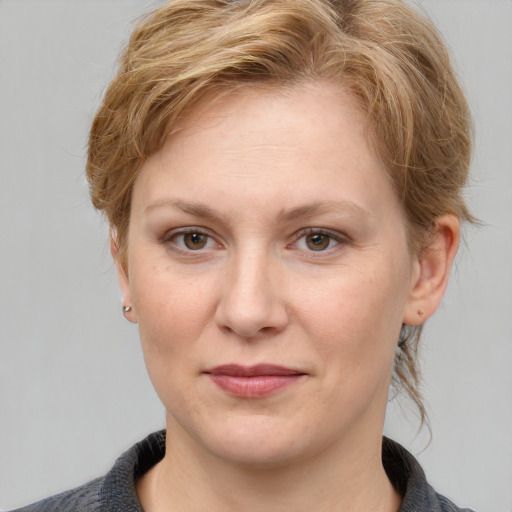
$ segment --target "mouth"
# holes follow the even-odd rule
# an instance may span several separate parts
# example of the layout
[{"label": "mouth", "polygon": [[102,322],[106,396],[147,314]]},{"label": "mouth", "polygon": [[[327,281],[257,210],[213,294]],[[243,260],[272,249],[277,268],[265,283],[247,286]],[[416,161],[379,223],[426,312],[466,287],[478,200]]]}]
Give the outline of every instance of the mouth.
[{"label": "mouth", "polygon": [[211,380],[214,384],[227,394],[241,398],[263,398],[274,394],[302,380],[307,374],[296,370],[281,366],[269,364],[261,364],[253,366],[244,366],[233,364],[228,364],[215,367],[204,372]]}]

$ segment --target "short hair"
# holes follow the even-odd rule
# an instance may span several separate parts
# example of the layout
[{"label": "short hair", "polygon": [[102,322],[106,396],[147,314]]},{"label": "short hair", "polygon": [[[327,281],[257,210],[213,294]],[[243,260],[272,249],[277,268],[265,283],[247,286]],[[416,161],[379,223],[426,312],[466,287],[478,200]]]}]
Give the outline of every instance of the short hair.
[{"label": "short hair", "polygon": [[[454,214],[462,221],[474,221],[464,201],[463,189],[467,182],[471,151],[471,123],[468,105],[454,72],[446,47],[432,23],[400,0],[170,0],[140,20],[121,56],[118,71],[107,90],[90,130],[87,172],[93,205],[106,214],[118,247],[122,264],[126,266],[126,246],[133,184],[141,167],[148,156],[160,149],[181,120],[207,95],[225,94],[245,86],[279,88],[317,81],[335,81],[352,92],[367,116],[370,140],[377,156],[390,176],[406,216],[411,251],[420,251],[428,242],[428,235],[439,215]],[[419,387],[418,348],[421,326],[403,326],[395,360],[393,384],[407,393],[418,406],[422,422],[427,418]]]}]

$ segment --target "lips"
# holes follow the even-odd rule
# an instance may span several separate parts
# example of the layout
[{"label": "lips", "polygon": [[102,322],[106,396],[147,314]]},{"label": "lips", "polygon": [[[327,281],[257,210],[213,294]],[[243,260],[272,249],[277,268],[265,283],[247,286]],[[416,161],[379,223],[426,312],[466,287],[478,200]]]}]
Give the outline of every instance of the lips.
[{"label": "lips", "polygon": [[266,364],[262,364],[248,367],[232,364],[228,364],[215,367],[204,372],[212,381],[216,385],[222,390],[230,395],[242,398],[260,398],[272,395],[296,383],[304,377],[305,373],[292,369],[281,366]]}]

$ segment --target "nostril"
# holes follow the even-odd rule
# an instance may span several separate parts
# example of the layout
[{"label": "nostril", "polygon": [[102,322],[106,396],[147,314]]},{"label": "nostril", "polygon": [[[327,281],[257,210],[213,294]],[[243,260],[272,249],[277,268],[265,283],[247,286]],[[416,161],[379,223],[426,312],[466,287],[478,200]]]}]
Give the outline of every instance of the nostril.
[{"label": "nostril", "polygon": [[267,337],[280,332],[283,330],[283,326],[275,325],[264,325],[262,326],[257,324],[247,325],[223,323],[224,324],[219,324],[219,329],[225,334],[230,335],[234,335],[242,339],[248,340],[260,338],[264,336]]},{"label": "nostril", "polygon": [[265,255],[257,257],[253,254],[244,258],[240,254],[237,264],[230,268],[225,277],[215,315],[215,320],[220,329],[225,333],[234,333],[243,338],[251,338],[266,335],[281,331],[288,322],[288,317],[282,292],[283,288],[279,286],[279,279],[270,279],[274,272],[272,264]]}]

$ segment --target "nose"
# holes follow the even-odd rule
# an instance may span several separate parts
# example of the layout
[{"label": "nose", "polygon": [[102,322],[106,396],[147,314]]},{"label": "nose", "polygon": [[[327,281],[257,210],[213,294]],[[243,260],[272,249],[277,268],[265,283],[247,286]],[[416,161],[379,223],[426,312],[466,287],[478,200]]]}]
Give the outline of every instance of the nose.
[{"label": "nose", "polygon": [[215,317],[217,324],[222,330],[234,333],[241,337],[248,339],[280,332],[288,325],[288,311],[284,300],[283,283],[283,270],[266,254],[254,254],[248,255],[240,255],[235,261],[231,261],[228,266],[222,288],[222,293],[217,308]]}]

